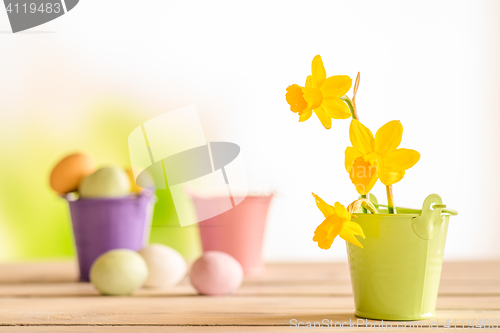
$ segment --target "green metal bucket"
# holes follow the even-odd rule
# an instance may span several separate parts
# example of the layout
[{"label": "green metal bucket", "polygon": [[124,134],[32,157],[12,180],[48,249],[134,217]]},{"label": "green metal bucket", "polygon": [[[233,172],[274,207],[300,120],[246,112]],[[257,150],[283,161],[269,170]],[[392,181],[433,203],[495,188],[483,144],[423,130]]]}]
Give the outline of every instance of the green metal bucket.
[{"label": "green metal bucket", "polygon": [[397,214],[386,214],[382,208],[379,214],[358,214],[353,220],[361,225],[366,237],[362,242],[364,249],[347,242],[347,248],[351,279],[355,302],[355,315],[359,317],[382,320],[421,320],[434,317],[442,266],[442,262],[450,214],[456,216],[456,212],[445,208],[440,197],[434,193],[425,199],[422,210],[397,208]]}]

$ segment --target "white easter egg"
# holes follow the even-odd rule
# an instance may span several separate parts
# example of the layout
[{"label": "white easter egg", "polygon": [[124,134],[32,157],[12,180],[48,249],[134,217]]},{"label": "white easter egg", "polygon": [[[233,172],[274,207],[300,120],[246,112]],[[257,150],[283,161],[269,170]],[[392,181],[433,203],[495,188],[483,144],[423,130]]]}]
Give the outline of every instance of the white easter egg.
[{"label": "white easter egg", "polygon": [[122,197],[127,196],[130,192],[131,186],[129,178],[125,170],[119,167],[110,166],[112,167],[104,167],[97,170],[93,173],[83,178],[79,186],[79,193],[81,197]]},{"label": "white easter egg", "polygon": [[105,295],[128,295],[132,293],[143,285],[148,275],[148,269],[145,261],[137,252],[126,249],[118,249],[109,251],[101,255],[93,264],[90,271],[90,281],[99,292]]},{"label": "white easter egg", "polygon": [[151,244],[138,252],[144,259],[148,267],[149,275],[144,285],[145,287],[162,288],[172,287],[177,284],[183,279],[187,272],[187,265],[185,260],[177,251],[170,247],[160,244]]}]

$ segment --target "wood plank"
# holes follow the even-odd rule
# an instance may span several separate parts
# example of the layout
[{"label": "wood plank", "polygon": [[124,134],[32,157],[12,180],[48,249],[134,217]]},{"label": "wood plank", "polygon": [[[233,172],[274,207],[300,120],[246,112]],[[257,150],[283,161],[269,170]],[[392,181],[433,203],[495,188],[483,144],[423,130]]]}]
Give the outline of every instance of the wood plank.
[{"label": "wood plank", "polygon": [[138,332],[142,333],[146,332],[150,333],[169,332],[189,333],[196,332],[290,332],[290,328],[286,327],[260,326],[257,327],[253,326],[141,326],[89,326],[86,325],[82,326],[20,326],[0,327],[0,331],[3,333],[13,333],[38,332],[43,333],[54,332],[95,333],[129,333]]},{"label": "wood plank", "polygon": [[[89,333],[122,333],[146,332],[150,333],[169,332],[189,333],[196,332],[252,332],[256,333],[261,332],[291,332],[291,328],[280,326],[190,326],[88,326],[83,326],[23,326],[1,327],[2,333],[15,333],[38,332],[42,333],[53,332],[55,333],[60,332]],[[436,332],[435,329],[424,328],[410,329],[405,328],[403,332],[414,333],[421,333]],[[484,329],[467,329],[467,332],[484,332]],[[339,331],[339,329],[333,328],[329,329],[322,328],[321,331]],[[369,329],[356,328],[356,332],[361,332],[368,331]]]},{"label": "wood plank", "polygon": [[[349,268],[347,263],[270,263],[266,265],[265,279],[269,281],[297,281],[312,280],[316,281],[329,280],[350,280]],[[493,280],[500,281],[500,259],[493,261],[446,262],[444,262],[441,277],[442,281],[453,280]],[[257,281],[261,278],[248,278],[249,281],[255,280]]]},{"label": "wood plank", "polygon": [[[349,285],[339,292],[332,292],[333,287],[327,284],[323,285],[311,284],[301,285],[297,283],[292,285],[278,285],[264,286],[244,285],[234,293],[235,297],[260,297],[265,296],[270,297],[274,296],[279,297],[285,296],[290,297],[323,297],[332,299],[336,308],[344,308],[353,307],[353,299]],[[81,297],[99,297],[98,293],[90,283],[73,283],[37,284],[28,284],[0,285],[0,298],[22,297],[27,298],[55,298],[66,297],[70,298]],[[437,309],[487,309],[491,310],[500,309],[500,296],[489,293],[483,295],[477,292],[478,285],[470,288],[471,293],[467,294],[466,290],[461,290],[462,296],[457,293],[450,295],[440,293]],[[161,297],[165,298],[180,297],[196,297],[197,291],[184,280],[183,284],[170,289],[139,289],[132,297]],[[489,291],[485,286],[484,291]]]},{"label": "wood plank", "polygon": [[[356,321],[352,305],[344,308],[334,298],[316,297],[255,297],[191,297],[121,297],[37,298],[26,299],[14,298],[0,298],[0,325],[14,325],[18,324],[41,325],[131,325],[135,324],[180,325],[275,325],[288,326],[292,318],[301,321],[321,321],[325,319],[336,321]],[[436,319],[443,323],[447,320],[478,319],[500,320],[500,311],[496,305],[495,309],[438,310]],[[462,302],[464,308],[467,302]],[[345,302],[353,302],[346,299]]]},{"label": "wood plank", "polygon": [[[339,280],[344,281],[350,281],[350,275],[347,263],[268,263],[264,275],[260,277],[246,278],[246,282],[273,281],[335,281]],[[77,281],[78,271],[76,262],[72,261],[61,261],[59,262],[47,262],[4,264],[0,265],[0,284],[17,283],[31,283],[62,282]],[[484,280],[491,281],[500,281],[500,261],[487,261],[483,262],[446,262],[443,264],[442,277],[442,281],[455,280],[461,280],[468,281],[473,280],[480,281]]]},{"label": "wood plank", "polygon": [[[247,280],[237,292],[238,295],[291,295],[328,296],[343,296],[352,295],[351,280],[316,281],[313,280],[309,281],[261,281],[258,283],[250,283]],[[480,295],[485,296],[500,296],[500,280],[484,280],[480,281],[474,280],[441,280],[439,291],[440,296]]]},{"label": "wood plank", "polygon": [[[178,332],[198,331],[204,325],[214,326],[217,331],[273,331],[290,330],[290,320],[317,322],[327,318],[333,322],[356,321],[353,312],[354,306],[347,263],[268,264],[265,275],[246,279],[242,287],[233,296],[219,297],[198,296],[186,278],[180,285],[168,290],[141,289],[132,297],[100,297],[89,283],[76,283],[77,267],[75,262],[45,263],[0,265],[0,331],[12,330],[23,331],[33,328],[19,325],[34,325],[43,332],[81,329],[86,332],[91,328],[116,330],[128,332],[143,331],[145,327]],[[441,326],[446,320],[479,319],[500,320],[500,262],[444,263],[437,314]]]},{"label": "wood plank", "polygon": [[[280,282],[275,281],[245,282],[234,294],[238,296],[256,297],[265,296],[298,296],[337,297],[348,296],[352,297],[352,291],[350,281],[346,280],[339,280],[335,281],[302,281]],[[88,283],[64,282],[58,283],[34,283],[12,284],[0,284],[0,297],[62,297],[95,296],[98,292]],[[454,296],[469,296],[500,297],[500,283],[496,281],[474,281],[449,280],[441,282],[439,293],[439,297]],[[141,296],[150,296],[154,297],[163,296],[167,297],[174,296],[190,296],[198,294],[186,278],[181,284],[169,289],[139,289],[134,295]]]},{"label": "wood plank", "polygon": [[76,281],[78,280],[78,267],[76,261],[69,261],[64,261],[18,263],[4,264],[0,265],[0,284],[19,283],[46,283]]},{"label": "wood plank", "polygon": [[[437,302],[437,309],[445,309],[449,310],[456,309],[464,310],[468,309],[483,310],[500,310],[500,296],[439,296]],[[27,302],[32,298],[42,298],[46,299],[57,298],[68,298],[75,299],[78,297],[93,297],[98,303],[100,298],[110,298],[106,296],[99,296],[97,292],[90,286],[86,286],[86,293],[82,293],[80,289],[76,292],[64,288],[60,290],[60,294],[55,296],[52,289],[47,294],[39,293],[36,295],[30,292],[25,296]],[[194,293],[175,294],[146,291],[147,292],[139,292],[127,298],[149,297],[162,298],[168,303],[170,299],[184,297],[188,297],[194,301],[199,297],[207,297],[205,296],[199,296]],[[330,300],[331,303],[330,307],[334,309],[339,309],[354,308],[354,300],[352,295],[346,296],[337,296],[323,295],[319,296]],[[262,295],[257,296],[251,295],[244,295],[236,294],[228,297],[234,297],[235,301],[239,303],[244,303],[244,297],[262,297]],[[309,299],[315,296],[302,295],[303,298]],[[281,295],[277,297],[287,297],[300,298],[287,295]],[[267,295],[264,297],[274,297]],[[15,296],[18,298],[23,296]]]}]

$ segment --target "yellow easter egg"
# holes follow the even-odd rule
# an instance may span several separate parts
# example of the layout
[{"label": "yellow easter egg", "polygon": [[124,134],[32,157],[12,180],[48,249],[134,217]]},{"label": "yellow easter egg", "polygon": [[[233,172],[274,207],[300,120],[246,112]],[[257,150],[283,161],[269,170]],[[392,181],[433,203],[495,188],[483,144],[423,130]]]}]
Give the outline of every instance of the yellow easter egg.
[{"label": "yellow easter egg", "polygon": [[90,271],[90,281],[99,292],[104,295],[129,295],[142,286],[148,277],[148,269],[145,261],[137,252],[126,249],[115,249],[107,252],[101,255],[93,264]]},{"label": "yellow easter egg", "polygon": [[114,166],[100,168],[90,175],[86,176],[81,182],[78,188],[79,193],[82,198],[111,197],[124,197],[129,195],[131,186],[129,178],[124,169]]}]

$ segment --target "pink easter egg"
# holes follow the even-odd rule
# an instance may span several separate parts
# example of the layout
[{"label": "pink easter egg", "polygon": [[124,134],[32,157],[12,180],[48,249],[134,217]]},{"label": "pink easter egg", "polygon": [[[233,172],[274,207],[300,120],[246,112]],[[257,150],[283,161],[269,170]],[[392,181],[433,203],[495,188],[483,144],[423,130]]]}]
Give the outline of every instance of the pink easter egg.
[{"label": "pink easter egg", "polygon": [[236,290],[241,284],[243,280],[243,271],[242,267],[238,261],[228,254],[220,251],[206,251],[200,258],[196,260],[192,266],[190,274],[190,281],[194,288],[197,289],[200,294],[211,295],[222,295],[229,294]]}]

